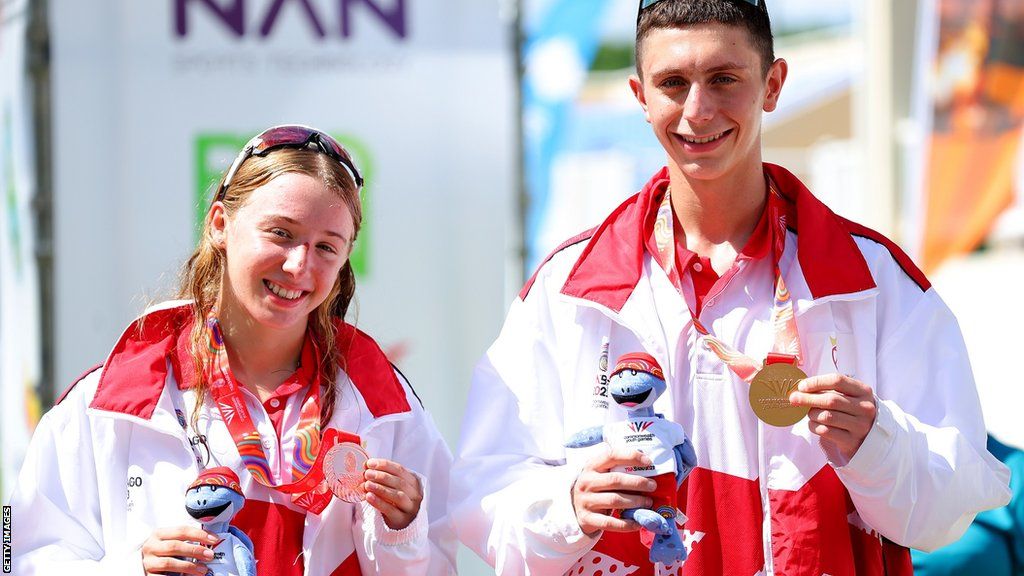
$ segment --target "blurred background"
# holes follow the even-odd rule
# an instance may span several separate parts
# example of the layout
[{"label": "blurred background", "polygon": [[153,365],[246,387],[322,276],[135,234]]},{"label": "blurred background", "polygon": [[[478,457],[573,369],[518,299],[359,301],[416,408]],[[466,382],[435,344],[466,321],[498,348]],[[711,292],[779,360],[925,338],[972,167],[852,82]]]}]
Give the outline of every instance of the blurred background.
[{"label": "blurred background", "polygon": [[[147,305],[171,297],[217,178],[248,138],[273,123],[305,123],[327,130],[350,148],[367,177],[365,223],[354,257],[359,285],[353,321],[376,338],[414,384],[454,451],[472,367],[500,329],[507,307],[532,269],[562,240],[596,224],[665,162],[663,154],[629,91],[637,0],[95,0],[0,0],[0,491],[6,500],[37,418],[79,374],[102,361],[119,334]],[[962,323],[990,431],[1009,446],[1024,447],[1022,378],[1010,360],[1020,354],[1024,273],[1024,147],[1024,0],[768,0],[780,56],[790,61],[790,73],[778,111],[764,117],[765,160],[790,167],[836,212],[890,235],[923,267]],[[462,574],[487,574],[485,566],[463,550]]]}]

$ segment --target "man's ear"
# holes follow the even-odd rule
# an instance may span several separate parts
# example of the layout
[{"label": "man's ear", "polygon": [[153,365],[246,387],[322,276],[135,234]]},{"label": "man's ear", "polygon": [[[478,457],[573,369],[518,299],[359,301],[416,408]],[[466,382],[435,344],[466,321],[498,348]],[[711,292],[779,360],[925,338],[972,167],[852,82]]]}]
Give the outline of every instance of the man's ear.
[{"label": "man's ear", "polygon": [[628,80],[630,88],[634,96],[643,109],[645,120],[650,124],[650,118],[642,80],[635,74],[630,76]]},{"label": "man's ear", "polygon": [[213,203],[207,215],[207,224],[215,247],[222,249],[226,248],[226,231],[227,221],[225,208],[222,202],[218,201]]},{"label": "man's ear", "polygon": [[781,91],[788,74],[788,64],[784,59],[780,58],[773,63],[768,72],[766,80],[765,97],[763,109],[766,112],[771,112],[776,109]]}]

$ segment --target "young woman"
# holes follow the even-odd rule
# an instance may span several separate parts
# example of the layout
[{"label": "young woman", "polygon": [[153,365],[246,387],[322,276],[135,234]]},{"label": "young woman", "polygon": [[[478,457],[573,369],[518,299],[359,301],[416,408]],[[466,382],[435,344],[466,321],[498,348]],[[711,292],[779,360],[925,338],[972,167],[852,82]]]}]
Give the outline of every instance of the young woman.
[{"label": "young woman", "polygon": [[78,381],[39,423],[13,497],[14,571],[19,574],[208,574],[218,538],[200,528],[185,511],[184,493],[202,470],[224,465],[237,473],[247,503],[231,522],[251,539],[260,575],[395,574],[454,574],[455,543],[443,515],[451,456],[428,414],[373,340],[342,320],[354,294],[355,279],[348,259],[362,220],[359,193],[363,181],[348,152],[327,134],[304,126],[277,126],[250,140],[224,177],[208,213],[200,243],[184,268],[180,300],[153,307],[126,330],[103,365]]}]

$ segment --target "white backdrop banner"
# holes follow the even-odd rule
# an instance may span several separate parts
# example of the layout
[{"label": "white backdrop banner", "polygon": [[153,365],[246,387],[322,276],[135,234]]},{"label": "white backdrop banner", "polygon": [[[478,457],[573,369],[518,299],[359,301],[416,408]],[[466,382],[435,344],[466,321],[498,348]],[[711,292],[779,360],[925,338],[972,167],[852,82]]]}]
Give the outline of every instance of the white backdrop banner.
[{"label": "white backdrop banner", "polygon": [[39,417],[38,388],[41,365],[40,312],[35,247],[35,231],[32,204],[35,193],[33,142],[30,128],[32,119],[26,57],[28,13],[28,0],[0,0],[0,207],[0,329],[0,497],[7,501],[22,460],[31,431]]},{"label": "white backdrop banner", "polygon": [[351,149],[366,178],[366,215],[354,258],[358,279],[355,323],[377,339],[414,384],[450,442],[454,440],[472,366],[496,334],[506,307],[504,276],[514,194],[515,82],[509,23],[503,20],[498,0],[165,0],[160,2],[51,0],[55,175],[56,343],[58,389],[87,367],[101,361],[123,327],[148,304],[173,293],[179,267],[190,252],[211,186],[247,139],[267,126],[283,123],[307,123],[330,132]]}]

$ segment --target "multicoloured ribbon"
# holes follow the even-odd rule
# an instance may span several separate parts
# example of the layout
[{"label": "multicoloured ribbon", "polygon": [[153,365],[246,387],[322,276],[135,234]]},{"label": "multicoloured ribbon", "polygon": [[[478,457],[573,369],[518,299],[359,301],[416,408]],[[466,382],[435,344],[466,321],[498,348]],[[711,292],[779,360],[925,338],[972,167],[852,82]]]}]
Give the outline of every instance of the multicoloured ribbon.
[{"label": "multicoloured ribbon", "polygon": [[[769,182],[769,220],[772,225],[772,247],[775,282],[772,322],[775,339],[770,361],[785,361],[801,364],[802,360],[800,343],[790,294],[782,277],[779,262],[784,248],[786,229],[785,215],[780,208],[781,196]],[[677,266],[674,215],[670,199],[671,190],[667,189],[658,210],[652,234],[656,248],[654,256],[679,292],[683,295],[683,281]],[[695,329],[703,338],[709,348],[740,378],[749,383],[764,366],[713,335],[699,320],[699,315],[687,306]]]},{"label": "multicoloured ribbon", "polygon": [[342,440],[341,433],[331,428],[321,435],[320,420],[320,374],[318,365],[301,408],[292,461],[291,482],[275,484],[258,430],[246,406],[242,392],[231,370],[221,328],[214,309],[206,320],[208,351],[205,373],[212,397],[235,443],[242,461],[251,475],[258,483],[283,493],[290,494],[296,504],[318,515],[331,499],[331,492],[327,489],[322,464],[323,457],[329,449]]}]

